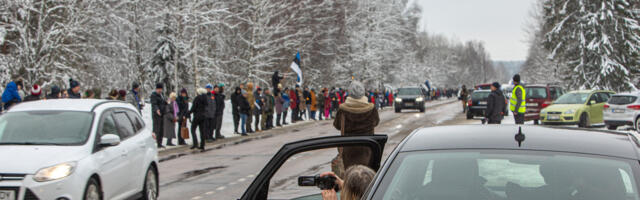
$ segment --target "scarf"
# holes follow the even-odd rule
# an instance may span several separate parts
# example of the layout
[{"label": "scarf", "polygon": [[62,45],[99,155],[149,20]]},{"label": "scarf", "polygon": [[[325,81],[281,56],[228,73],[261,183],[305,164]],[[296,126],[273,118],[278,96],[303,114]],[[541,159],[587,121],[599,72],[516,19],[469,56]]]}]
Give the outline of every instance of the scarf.
[{"label": "scarf", "polygon": [[176,118],[178,118],[177,114],[179,113],[179,108],[176,102],[177,101],[172,101],[172,104],[173,106],[174,111],[173,115],[174,113],[174,118],[178,119]]}]

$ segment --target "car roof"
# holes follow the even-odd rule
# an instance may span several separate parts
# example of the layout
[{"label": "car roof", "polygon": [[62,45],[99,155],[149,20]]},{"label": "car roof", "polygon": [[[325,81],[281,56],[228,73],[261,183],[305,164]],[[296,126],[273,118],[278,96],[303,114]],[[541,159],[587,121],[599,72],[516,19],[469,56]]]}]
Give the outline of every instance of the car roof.
[{"label": "car roof", "polygon": [[[560,128],[554,128],[541,126],[527,125],[520,126],[514,125],[462,125],[458,126],[442,126],[418,129],[410,136],[406,140],[400,150],[402,152],[414,151],[435,150],[476,149],[532,150],[537,151],[549,151],[578,153],[600,155],[632,159],[638,159],[638,148],[640,147],[635,137],[626,133],[607,131],[599,131],[582,129]],[[520,147],[514,138],[520,127],[525,139]]]},{"label": "car roof", "polygon": [[571,91],[567,93],[586,93],[601,92],[606,92],[613,93],[612,91],[602,90],[573,90],[575,91]]},{"label": "car roof", "polygon": [[528,84],[524,86],[525,88],[530,87],[546,87],[544,88],[549,87],[561,87],[556,85],[539,84]]},{"label": "car roof", "polygon": [[7,112],[32,111],[36,110],[41,111],[63,110],[68,111],[78,111],[91,112],[96,107],[102,104],[107,103],[119,103],[124,106],[131,105],[127,103],[122,101],[105,100],[95,99],[53,99],[51,100],[42,100],[25,102],[17,104],[9,109]]},{"label": "car roof", "polygon": [[640,91],[634,91],[636,92],[631,92],[619,93],[612,95],[615,96],[640,96]]}]

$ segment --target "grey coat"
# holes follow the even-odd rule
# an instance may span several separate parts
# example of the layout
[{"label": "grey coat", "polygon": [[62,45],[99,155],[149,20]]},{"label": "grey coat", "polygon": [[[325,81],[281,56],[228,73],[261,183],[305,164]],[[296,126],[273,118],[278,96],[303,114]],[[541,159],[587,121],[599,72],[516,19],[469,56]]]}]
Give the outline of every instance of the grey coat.
[{"label": "grey coat", "polygon": [[173,120],[177,120],[174,116],[175,111],[173,106],[170,102],[169,104],[165,106],[165,111],[163,114],[163,127],[164,137],[168,139],[169,140],[176,138],[175,128],[176,124],[177,123]]}]

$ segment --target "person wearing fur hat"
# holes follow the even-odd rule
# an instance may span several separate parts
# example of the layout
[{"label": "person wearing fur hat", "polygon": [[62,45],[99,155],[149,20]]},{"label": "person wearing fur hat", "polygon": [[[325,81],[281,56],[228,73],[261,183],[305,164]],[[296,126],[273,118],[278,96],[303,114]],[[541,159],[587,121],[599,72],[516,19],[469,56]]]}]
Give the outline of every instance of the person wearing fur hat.
[{"label": "person wearing fur hat", "polygon": [[[377,109],[376,110],[374,104],[368,102],[363,84],[357,81],[352,81],[347,89],[348,95],[345,102],[339,106],[333,125],[336,129],[341,131],[341,135],[346,136],[369,135],[374,135],[374,128],[378,125],[380,120]],[[341,172],[353,165],[367,165],[369,162],[370,150],[364,147],[344,147],[337,158],[332,164],[332,168],[336,169],[335,166],[339,166],[340,159],[342,160],[343,166],[334,171]]]},{"label": "person wearing fur hat", "polygon": [[78,81],[71,79],[69,79],[70,88],[69,88],[67,92],[68,94],[68,98],[75,99],[81,99],[80,89],[80,85]]},{"label": "person wearing fur hat", "polygon": [[38,84],[34,84],[31,89],[30,95],[24,98],[24,102],[32,101],[36,101],[42,99],[40,98],[41,92],[41,88]]},{"label": "person wearing fur hat", "polygon": [[[207,117],[208,113],[207,114],[208,100],[209,98],[207,90],[203,88],[199,88],[197,91],[197,95],[194,99],[189,113],[193,115],[193,119],[191,123],[191,135],[193,143],[191,149],[199,148],[201,151],[205,151],[205,141],[208,128],[207,125],[208,121]],[[200,143],[198,143],[197,135],[195,130],[199,130],[200,139]]]}]

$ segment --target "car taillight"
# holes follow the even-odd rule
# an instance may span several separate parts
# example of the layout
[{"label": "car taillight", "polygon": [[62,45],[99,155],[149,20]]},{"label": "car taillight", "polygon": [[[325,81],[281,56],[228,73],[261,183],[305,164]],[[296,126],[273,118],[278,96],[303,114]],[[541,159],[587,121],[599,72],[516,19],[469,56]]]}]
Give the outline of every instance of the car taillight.
[{"label": "car taillight", "polygon": [[631,105],[627,106],[627,108],[635,110],[640,110],[640,105]]},{"label": "car taillight", "polygon": [[604,107],[605,108],[610,108],[610,105],[609,104],[605,104]]},{"label": "car taillight", "polygon": [[548,101],[546,101],[542,103],[542,108],[545,108],[552,104],[552,102]]},{"label": "car taillight", "polygon": [[472,106],[472,100],[470,100],[472,99],[468,100],[468,106]]}]

